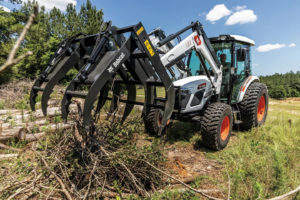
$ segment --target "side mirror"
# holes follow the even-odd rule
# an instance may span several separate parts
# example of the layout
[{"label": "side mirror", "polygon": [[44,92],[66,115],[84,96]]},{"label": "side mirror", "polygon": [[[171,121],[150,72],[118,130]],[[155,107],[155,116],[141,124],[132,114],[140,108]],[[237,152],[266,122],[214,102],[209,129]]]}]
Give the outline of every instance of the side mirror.
[{"label": "side mirror", "polygon": [[237,61],[245,61],[246,59],[246,54],[247,52],[246,48],[241,48],[237,50]]}]

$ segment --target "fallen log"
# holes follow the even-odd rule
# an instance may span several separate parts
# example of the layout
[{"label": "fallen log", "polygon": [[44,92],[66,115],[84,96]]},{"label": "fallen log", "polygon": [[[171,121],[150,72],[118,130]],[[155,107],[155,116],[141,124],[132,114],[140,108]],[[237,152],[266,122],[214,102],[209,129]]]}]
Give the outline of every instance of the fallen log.
[{"label": "fallen log", "polygon": [[19,156],[19,154],[0,154],[0,160],[11,159],[11,158],[15,158]]},{"label": "fallen log", "polygon": [[[39,127],[38,133],[33,134],[31,130],[33,127],[29,127],[25,128],[23,127],[20,127],[9,130],[5,130],[7,131],[7,133],[0,136],[0,142],[5,142],[9,140],[10,139],[15,138],[18,140],[25,140],[29,142],[32,141],[34,141],[46,135],[46,133],[40,128]],[[72,127],[72,124],[69,124],[59,123],[57,124],[51,124],[45,127],[47,129],[50,131],[56,131],[54,130],[64,129],[62,130],[68,129]]]},{"label": "fallen log", "polygon": [[18,112],[20,110],[14,110],[16,109],[12,110],[0,110],[0,115],[6,115],[12,113]]},{"label": "fallen log", "polygon": [[[26,127],[24,126],[31,127],[37,125],[44,125],[48,122],[47,121],[46,119],[42,119],[34,122],[24,123],[22,122],[17,124],[17,127]],[[16,127],[12,127],[12,124],[10,123],[3,123],[2,126],[2,132],[6,132],[10,130],[7,129],[17,128]],[[0,123],[0,127],[1,129],[1,125]]]},{"label": "fallen log", "polygon": [[28,134],[22,134],[22,133],[18,135],[17,139],[19,140],[23,140],[29,142],[36,141],[45,136],[46,134],[46,132],[40,132],[42,133]]},{"label": "fallen log", "polygon": [[[43,114],[41,109],[39,109],[34,112],[31,112],[27,110],[24,110],[23,112],[19,110],[5,110],[5,112],[2,111],[3,115],[0,115],[0,120],[5,121],[9,118],[9,120],[13,120],[17,124],[31,121],[33,119],[31,118],[38,119],[46,117]],[[61,115],[61,112],[60,107],[52,107],[47,109],[47,117],[50,118]],[[77,113],[75,105],[71,105],[70,108],[70,115],[75,114]],[[6,115],[10,114],[9,115],[9,116]]]}]

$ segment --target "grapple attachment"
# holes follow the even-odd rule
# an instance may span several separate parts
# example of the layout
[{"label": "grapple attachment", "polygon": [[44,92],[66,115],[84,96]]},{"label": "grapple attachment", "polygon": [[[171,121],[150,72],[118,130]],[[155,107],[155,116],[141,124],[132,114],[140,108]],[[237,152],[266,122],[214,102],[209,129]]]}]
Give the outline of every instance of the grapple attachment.
[{"label": "grapple attachment", "polygon": [[[91,51],[89,49],[93,48],[96,42],[97,35],[84,36],[80,34],[66,39],[61,42],[58,49],[50,60],[48,66],[41,74],[34,83],[31,90],[30,95],[30,105],[32,110],[35,111],[36,98],[39,91],[43,92],[42,97],[42,102],[41,102],[43,114],[46,115],[47,111],[48,101],[55,85],[61,80],[72,67],[75,67],[78,71],[85,64],[89,55]],[[44,87],[41,86],[44,84]]]},{"label": "grapple attachment", "polygon": [[[161,133],[172,114],[175,100],[175,91],[173,83],[161,61],[158,53],[151,42],[141,22],[136,25],[114,30],[114,34],[131,33],[128,39],[121,44],[119,50],[110,51],[106,51],[100,61],[95,64],[95,69],[89,74],[84,82],[90,84],[90,86],[87,94],[82,95],[74,91],[76,84],[81,83],[79,74],[69,86],[65,94],[62,104],[62,108],[63,118],[66,119],[68,110],[67,109],[70,103],[72,96],[83,97],[85,98],[83,110],[83,124],[88,129],[93,117],[91,114],[99,92],[100,94],[98,104],[108,99],[107,95],[108,85],[119,83],[123,83],[127,85],[131,93],[126,100],[119,101],[131,104],[137,104],[144,105],[144,103],[135,102],[135,96],[133,99],[133,93],[135,95],[133,87],[128,85],[133,85],[139,84],[146,85],[146,108],[159,107],[164,109],[159,132]],[[164,104],[163,106],[155,104],[152,86],[161,86],[165,88],[166,98],[163,100]],[[114,80],[117,74],[120,74],[121,79]],[[125,114],[127,115],[128,111]]]}]

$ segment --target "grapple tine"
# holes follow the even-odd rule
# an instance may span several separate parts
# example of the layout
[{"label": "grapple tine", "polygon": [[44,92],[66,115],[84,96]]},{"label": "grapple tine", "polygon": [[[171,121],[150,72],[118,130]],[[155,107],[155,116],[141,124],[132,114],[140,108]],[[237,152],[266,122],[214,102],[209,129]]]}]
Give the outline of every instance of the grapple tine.
[{"label": "grapple tine", "polygon": [[39,77],[38,80],[37,78],[33,85],[30,92],[30,106],[32,111],[35,111],[36,98],[38,93],[38,90],[35,89],[35,87],[40,87],[41,85],[41,81]]},{"label": "grapple tine", "polygon": [[170,118],[172,114],[175,102],[175,97],[174,86],[172,83],[168,89],[167,87],[166,94],[166,100],[164,108],[164,110],[161,123],[158,134],[160,137],[162,133],[167,123],[167,122]]},{"label": "grapple tine", "polygon": [[78,51],[76,51],[69,57],[64,58],[54,70],[52,74],[51,75],[53,76],[49,76],[50,80],[47,83],[44,89],[44,91],[42,97],[42,102],[41,102],[43,114],[46,116],[47,114],[48,101],[49,101],[51,93],[52,93],[53,89],[55,86],[65,75],[72,67],[78,63],[78,67],[76,68],[80,68],[82,67],[84,63],[82,62],[80,62],[80,57],[81,57]]},{"label": "grapple tine", "polygon": [[97,95],[99,92],[99,87],[101,92],[101,89],[102,91],[109,80],[109,78],[108,77],[104,78],[104,76],[102,80],[98,79],[90,88],[84,103],[83,114],[83,124],[85,128],[89,129],[89,126],[92,119],[92,117],[91,113],[93,109],[94,105],[94,103],[97,99]]},{"label": "grapple tine", "polygon": [[68,85],[68,86],[65,91],[63,98],[61,102],[61,112],[62,120],[63,118],[64,122],[67,122],[67,118],[69,113],[69,107],[71,103],[72,96],[68,95],[67,92],[68,91],[70,90],[73,91],[75,90],[75,85],[73,81]]},{"label": "grapple tine", "polygon": [[127,92],[128,90],[127,100],[130,101],[127,103],[126,104],[124,112],[121,123],[123,123],[129,115],[134,107],[134,104],[130,102],[135,102],[136,100],[136,86],[134,85],[127,85]]},{"label": "grapple tine", "polygon": [[100,93],[97,105],[95,112],[95,115],[99,113],[99,115],[102,108],[105,104],[108,94],[109,90],[109,84],[106,84],[102,89],[100,92]]},{"label": "grapple tine", "polygon": [[108,120],[113,113],[114,113],[117,108],[118,104],[118,99],[120,96],[121,89],[120,84],[116,83],[114,83],[113,88],[113,93],[110,107],[109,112],[106,119]]}]

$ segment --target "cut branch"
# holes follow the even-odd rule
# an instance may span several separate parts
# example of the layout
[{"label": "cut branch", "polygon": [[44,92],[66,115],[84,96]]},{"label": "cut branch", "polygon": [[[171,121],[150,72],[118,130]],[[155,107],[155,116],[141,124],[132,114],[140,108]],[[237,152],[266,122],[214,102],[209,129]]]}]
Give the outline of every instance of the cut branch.
[{"label": "cut branch", "polygon": [[15,64],[16,64],[22,60],[26,57],[32,55],[32,53],[33,52],[29,51],[22,55],[17,58],[15,58],[17,51],[18,50],[20,46],[22,41],[24,40],[26,35],[33,23],[36,16],[38,12],[38,6],[36,3],[33,8],[33,12],[30,16],[27,23],[15,44],[14,45],[9,55],[7,60],[0,68],[0,73],[6,69],[7,68]]},{"label": "cut branch", "polygon": [[7,149],[8,150],[15,151],[19,152],[23,150],[12,147],[6,145],[2,143],[0,143],[0,148]]},{"label": "cut branch", "polygon": [[283,195],[279,196],[269,199],[270,200],[278,200],[285,199],[287,197],[300,191],[300,184],[297,188]]},{"label": "cut branch", "polygon": [[45,166],[51,173],[59,183],[63,192],[67,198],[68,200],[72,200],[73,199],[69,192],[68,192],[67,188],[63,182],[54,171],[51,170],[48,164],[44,158],[43,158],[41,154],[38,153],[41,159]]}]

